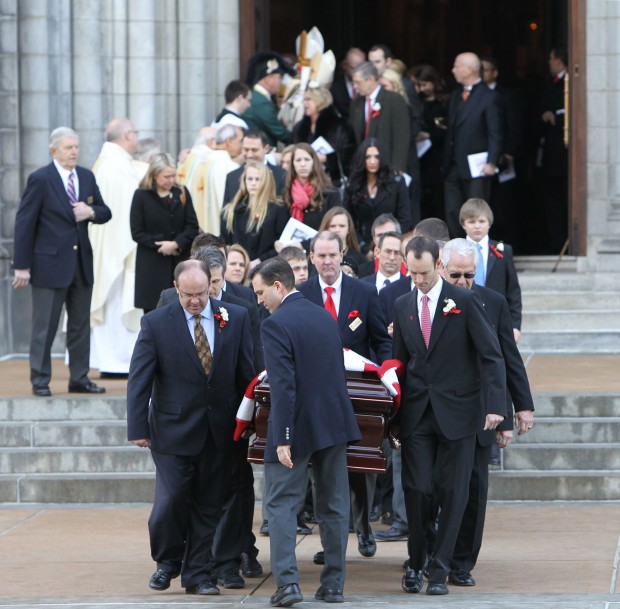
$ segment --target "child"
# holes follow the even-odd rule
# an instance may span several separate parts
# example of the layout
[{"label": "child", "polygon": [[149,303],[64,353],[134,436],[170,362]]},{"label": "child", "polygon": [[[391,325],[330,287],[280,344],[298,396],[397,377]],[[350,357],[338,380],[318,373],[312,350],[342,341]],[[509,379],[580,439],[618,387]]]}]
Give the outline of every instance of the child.
[{"label": "child", "polygon": [[493,222],[493,213],[489,205],[483,199],[473,198],[466,201],[461,207],[459,215],[459,221],[467,235],[467,239],[481,246],[476,270],[475,283],[489,288],[505,296],[509,306],[512,318],[515,341],[519,342],[522,312],[521,292],[514,262],[511,246],[497,241],[490,240],[488,234]]},{"label": "child", "polygon": [[295,285],[297,286],[304,282],[308,279],[308,261],[305,251],[295,246],[287,246],[280,251],[279,256],[289,263],[293,271],[295,278]]}]

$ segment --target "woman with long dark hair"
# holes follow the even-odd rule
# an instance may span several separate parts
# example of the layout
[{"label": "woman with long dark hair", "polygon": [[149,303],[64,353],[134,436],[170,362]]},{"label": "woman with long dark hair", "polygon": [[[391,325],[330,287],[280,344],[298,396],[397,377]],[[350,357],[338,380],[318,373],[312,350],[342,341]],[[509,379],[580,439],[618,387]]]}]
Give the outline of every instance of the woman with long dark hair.
[{"label": "woman with long dark hair", "polygon": [[345,196],[344,206],[353,218],[362,249],[367,250],[372,240],[371,227],[376,217],[387,212],[391,214],[399,221],[403,234],[411,229],[411,206],[404,178],[391,170],[387,150],[378,138],[368,138],[359,145],[353,160],[349,183]]}]

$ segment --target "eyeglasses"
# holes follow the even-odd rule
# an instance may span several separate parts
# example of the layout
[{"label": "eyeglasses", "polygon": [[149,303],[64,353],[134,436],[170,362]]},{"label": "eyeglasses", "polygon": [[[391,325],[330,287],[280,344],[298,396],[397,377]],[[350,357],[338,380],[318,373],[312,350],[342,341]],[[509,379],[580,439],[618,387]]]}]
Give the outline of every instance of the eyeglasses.
[{"label": "eyeglasses", "polygon": [[178,290],[178,293],[181,298],[186,300],[199,299],[199,300],[203,299],[208,296],[209,292],[208,290],[193,294],[189,294]]},{"label": "eyeglasses", "polygon": [[475,276],[475,272],[468,272],[464,273],[456,272],[449,272],[449,277],[452,279],[461,279],[459,278],[463,277],[466,279],[473,279]]}]

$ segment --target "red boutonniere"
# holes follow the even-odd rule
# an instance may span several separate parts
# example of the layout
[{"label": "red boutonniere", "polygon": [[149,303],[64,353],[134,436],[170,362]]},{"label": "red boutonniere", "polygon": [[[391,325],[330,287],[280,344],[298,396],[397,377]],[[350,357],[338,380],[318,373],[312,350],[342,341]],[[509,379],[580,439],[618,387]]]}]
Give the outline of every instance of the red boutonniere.
[{"label": "red boutonniere", "polygon": [[446,298],[443,302],[444,305],[443,310],[444,317],[453,314],[460,314],[461,310],[456,308],[456,304],[452,299]]},{"label": "red boutonniere", "polygon": [[491,251],[492,251],[495,256],[500,259],[504,257],[504,254],[502,253],[504,249],[504,244],[500,241],[496,246],[492,244],[489,246]]},{"label": "red boutonniere", "polygon": [[350,319],[361,316],[358,310],[353,310],[351,311],[350,311],[347,318]]},{"label": "red boutonniere", "polygon": [[218,323],[218,332],[222,333],[221,332],[223,328],[227,325],[229,318],[228,311],[223,307],[219,307],[218,312],[214,312],[214,317]]}]

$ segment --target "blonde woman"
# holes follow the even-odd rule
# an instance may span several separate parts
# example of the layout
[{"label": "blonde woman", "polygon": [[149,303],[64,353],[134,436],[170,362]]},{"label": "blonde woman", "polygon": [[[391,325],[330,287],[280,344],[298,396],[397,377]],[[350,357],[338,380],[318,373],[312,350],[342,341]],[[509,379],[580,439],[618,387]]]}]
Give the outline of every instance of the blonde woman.
[{"label": "blonde woman", "polygon": [[262,163],[248,161],[242,175],[239,190],[232,201],[223,208],[221,218],[221,235],[229,246],[234,243],[242,245],[247,251],[251,261],[250,265],[251,269],[261,261],[277,255],[274,244],[281,234],[288,220],[288,210],[277,200],[273,173]]},{"label": "blonde woman", "polygon": [[405,89],[401,75],[395,70],[390,68],[386,68],[381,75],[378,82],[387,90],[397,93],[402,96],[408,106],[409,104],[409,98]]},{"label": "blonde woman", "polygon": [[235,284],[247,285],[250,267],[250,259],[246,250],[239,244],[227,245],[227,265],[225,277],[226,281]]}]

